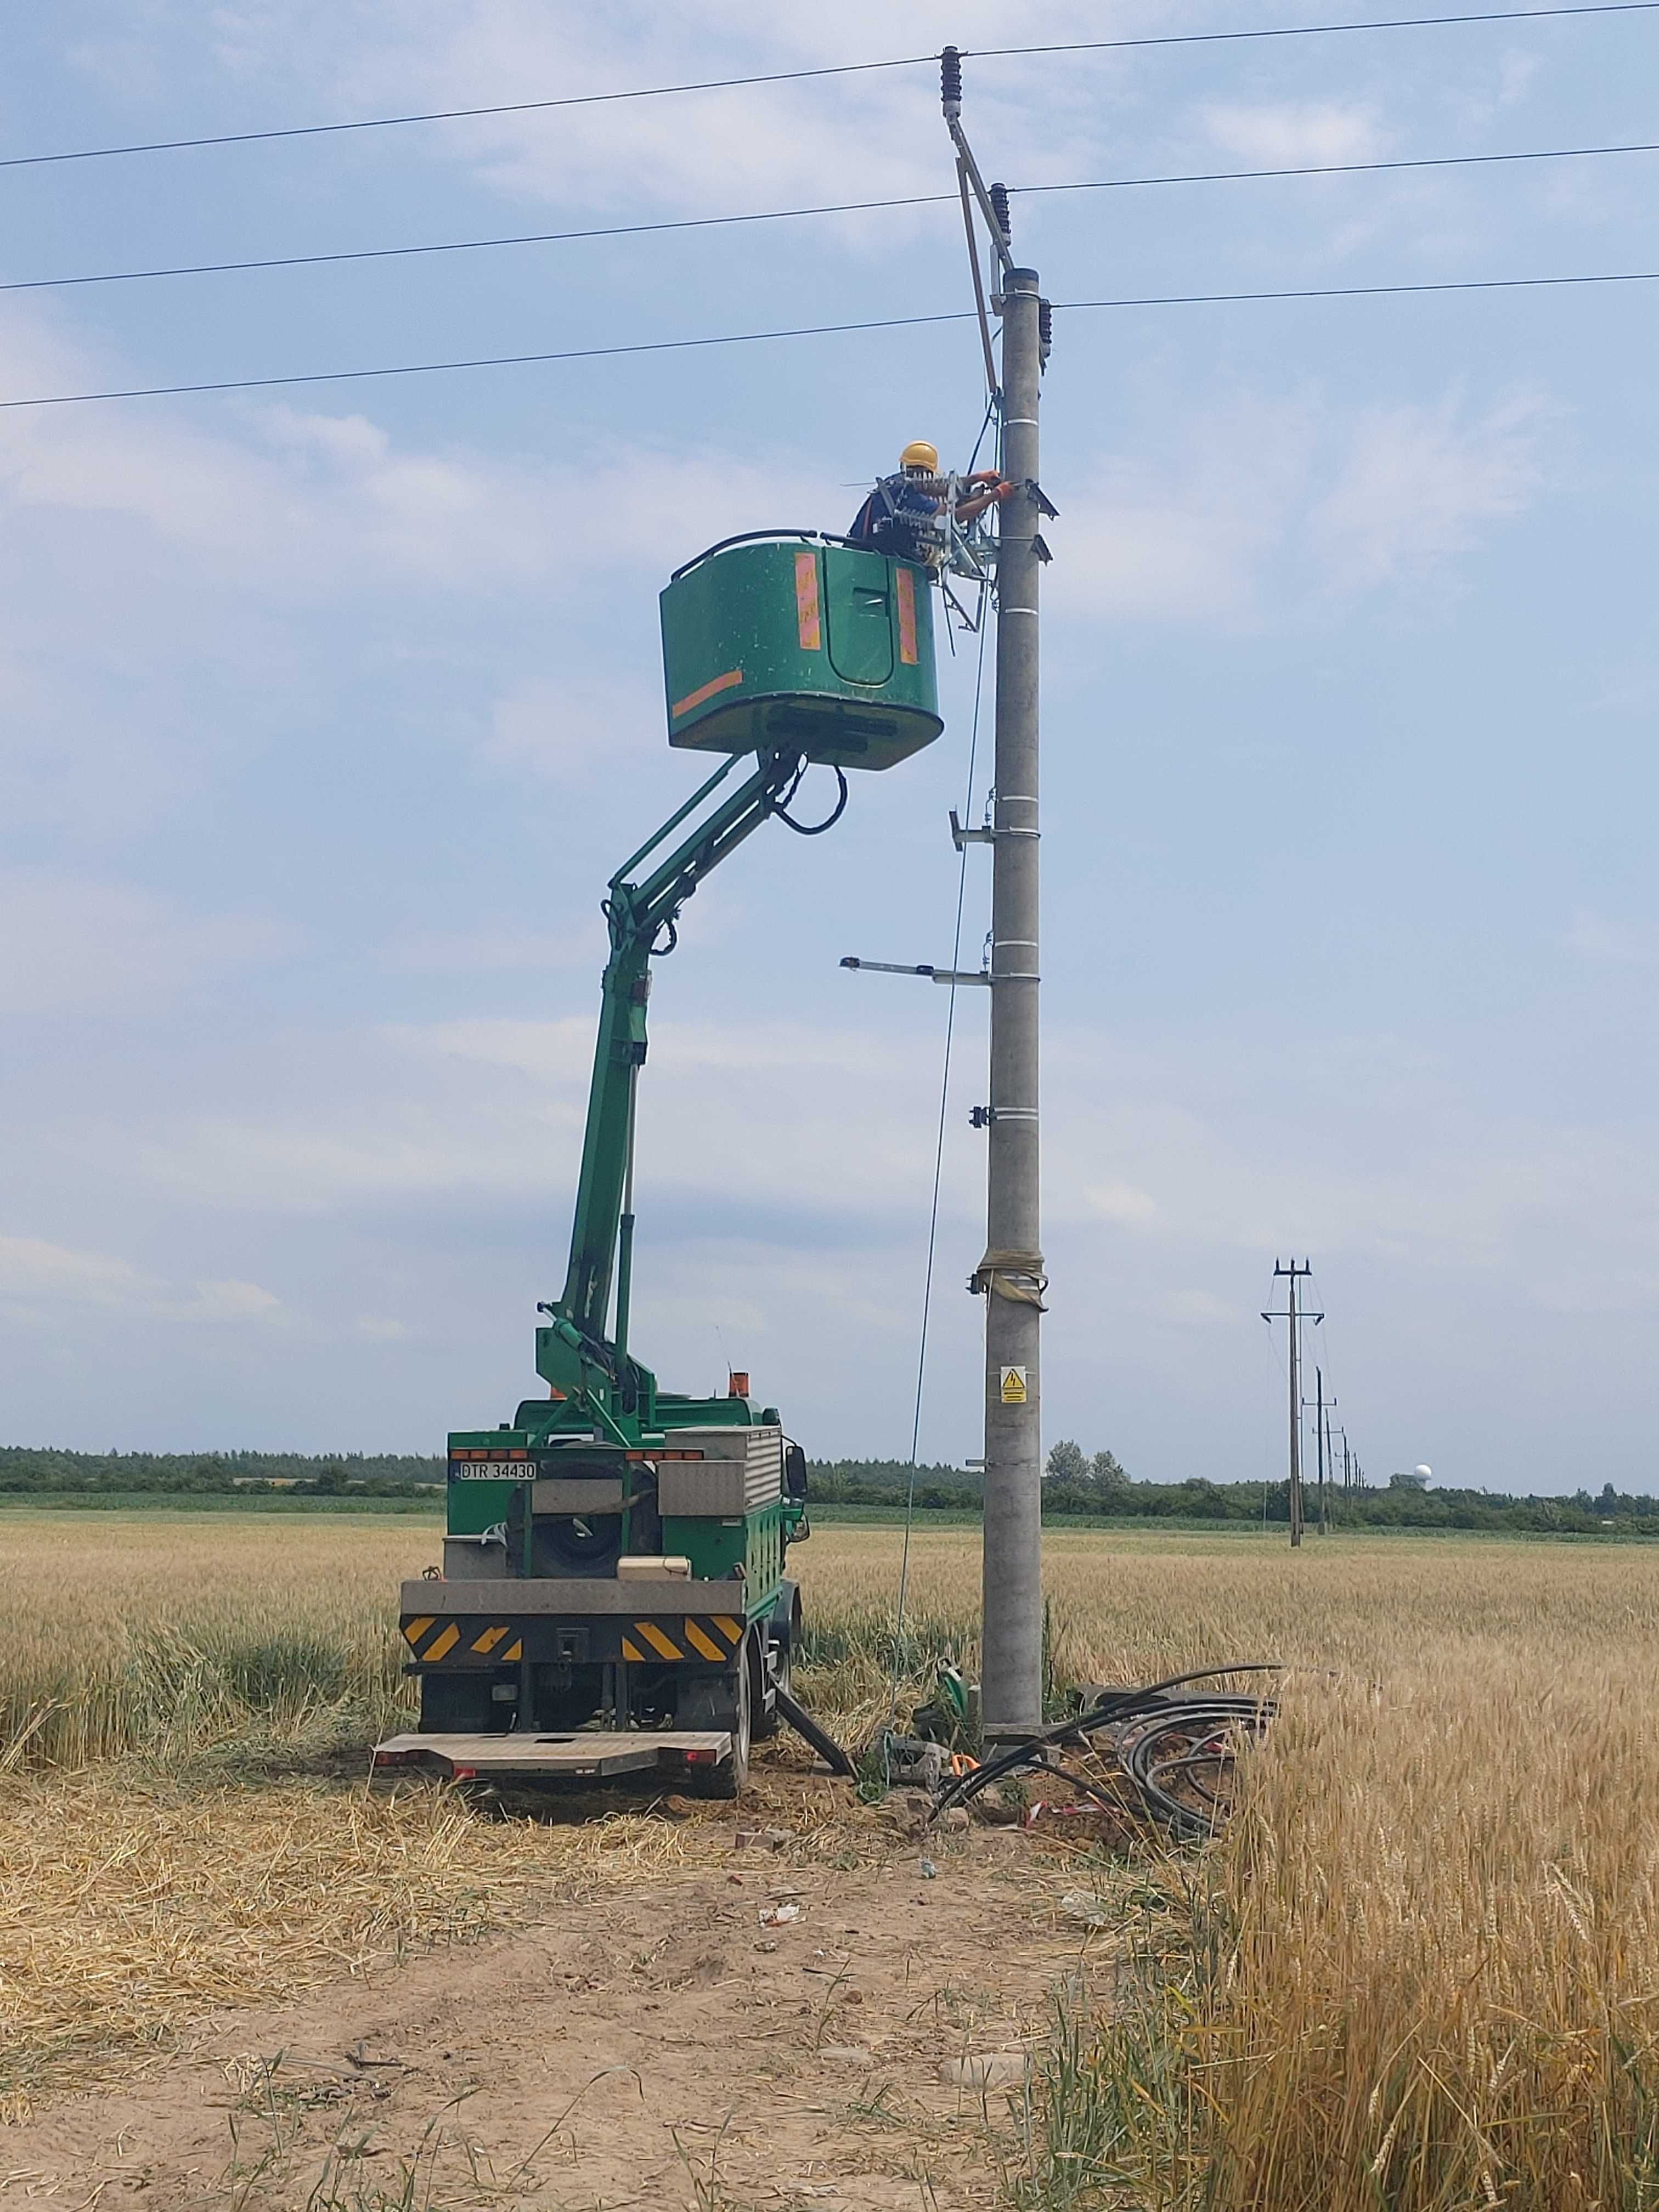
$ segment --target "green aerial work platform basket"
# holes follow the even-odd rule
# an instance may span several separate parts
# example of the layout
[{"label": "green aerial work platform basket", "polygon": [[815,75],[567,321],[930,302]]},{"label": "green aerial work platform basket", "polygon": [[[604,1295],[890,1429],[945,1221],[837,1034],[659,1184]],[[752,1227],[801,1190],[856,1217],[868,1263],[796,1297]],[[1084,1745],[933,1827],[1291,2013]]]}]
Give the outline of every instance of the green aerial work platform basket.
[{"label": "green aerial work platform basket", "polygon": [[759,533],[720,543],[676,573],[660,597],[661,623],[670,743],[672,746],[734,754],[791,748],[811,762],[844,768],[888,769],[933,740],[944,727],[938,708],[931,593],[926,568],[817,532]]}]

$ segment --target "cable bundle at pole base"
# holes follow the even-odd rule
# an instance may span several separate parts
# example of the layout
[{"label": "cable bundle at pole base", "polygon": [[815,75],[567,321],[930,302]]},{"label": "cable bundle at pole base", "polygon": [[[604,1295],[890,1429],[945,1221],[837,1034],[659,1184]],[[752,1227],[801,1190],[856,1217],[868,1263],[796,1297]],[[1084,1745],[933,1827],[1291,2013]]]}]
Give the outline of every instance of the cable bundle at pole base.
[{"label": "cable bundle at pole base", "polygon": [[[1206,1840],[1231,1808],[1239,1752],[1261,1739],[1279,1710],[1274,1698],[1215,1688],[1194,1690],[1188,1686],[1218,1683],[1234,1674],[1285,1672],[1272,1662],[1202,1669],[1146,1686],[1097,1691],[1079,1715],[1054,1725],[945,1783],[935,1796],[933,1818],[971,1801],[987,1789],[1018,1776],[1053,1777],[1075,1793],[1116,1814],[1131,1809],[1179,1841]],[[1067,1761],[1066,1751],[1109,1757],[1109,1769],[1098,1778]]]}]

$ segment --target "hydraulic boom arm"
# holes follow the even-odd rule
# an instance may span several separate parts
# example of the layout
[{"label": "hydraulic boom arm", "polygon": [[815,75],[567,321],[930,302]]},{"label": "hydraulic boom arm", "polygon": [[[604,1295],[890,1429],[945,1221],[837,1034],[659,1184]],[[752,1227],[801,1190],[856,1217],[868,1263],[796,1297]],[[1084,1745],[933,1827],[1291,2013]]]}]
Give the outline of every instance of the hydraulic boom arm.
[{"label": "hydraulic boom arm", "polygon": [[[676,916],[706,875],[785,803],[802,765],[793,751],[764,755],[752,772],[638,881],[631,879],[683,823],[695,816],[745,757],[733,756],[617,872],[604,905],[611,947],[602,984],[602,1002],[566,1281],[561,1298],[548,1307],[553,1336],[580,1361],[580,1388],[600,1386],[624,1410],[654,1387],[647,1373],[628,1358],[627,1341],[632,1227],[632,1164],[637,1075],[646,1058],[650,958],[673,949]],[[614,1336],[606,1334],[613,1279],[617,1291]]]}]

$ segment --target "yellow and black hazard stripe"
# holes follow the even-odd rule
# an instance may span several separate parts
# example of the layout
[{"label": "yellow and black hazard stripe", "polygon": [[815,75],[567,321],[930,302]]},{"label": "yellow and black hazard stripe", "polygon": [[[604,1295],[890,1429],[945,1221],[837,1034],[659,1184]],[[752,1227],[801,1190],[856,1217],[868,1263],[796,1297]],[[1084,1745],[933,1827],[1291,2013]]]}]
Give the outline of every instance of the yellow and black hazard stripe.
[{"label": "yellow and black hazard stripe", "polygon": [[418,1616],[404,1622],[401,1632],[417,1660],[430,1663],[441,1662],[461,1647],[461,1657],[475,1657],[497,1663],[516,1662],[523,1657],[522,1639],[514,1636],[510,1624],[489,1625],[477,1630],[471,1624],[459,1625],[452,1620],[441,1623],[434,1616]]},{"label": "yellow and black hazard stripe", "polygon": [[693,1662],[727,1664],[742,1644],[745,1624],[740,1618],[726,1615],[639,1618],[625,1629],[621,1638],[621,1655],[628,1661],[647,1664],[654,1661]]}]

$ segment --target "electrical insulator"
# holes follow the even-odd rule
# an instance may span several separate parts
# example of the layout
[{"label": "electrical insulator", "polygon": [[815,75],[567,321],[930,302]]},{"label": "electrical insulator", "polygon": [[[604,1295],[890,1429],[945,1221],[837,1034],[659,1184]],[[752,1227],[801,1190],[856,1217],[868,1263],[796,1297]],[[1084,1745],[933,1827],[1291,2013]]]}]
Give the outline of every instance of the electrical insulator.
[{"label": "electrical insulator", "polygon": [[944,113],[947,122],[957,119],[960,113],[962,90],[961,58],[959,50],[948,45],[941,52],[941,94]]},{"label": "electrical insulator", "polygon": [[1005,184],[997,181],[989,186],[989,198],[1005,243],[1012,242],[1011,213],[1008,191]]},{"label": "electrical insulator", "polygon": [[1053,305],[1048,299],[1039,299],[1039,358],[1041,365],[1045,367],[1052,349],[1053,332]]}]

